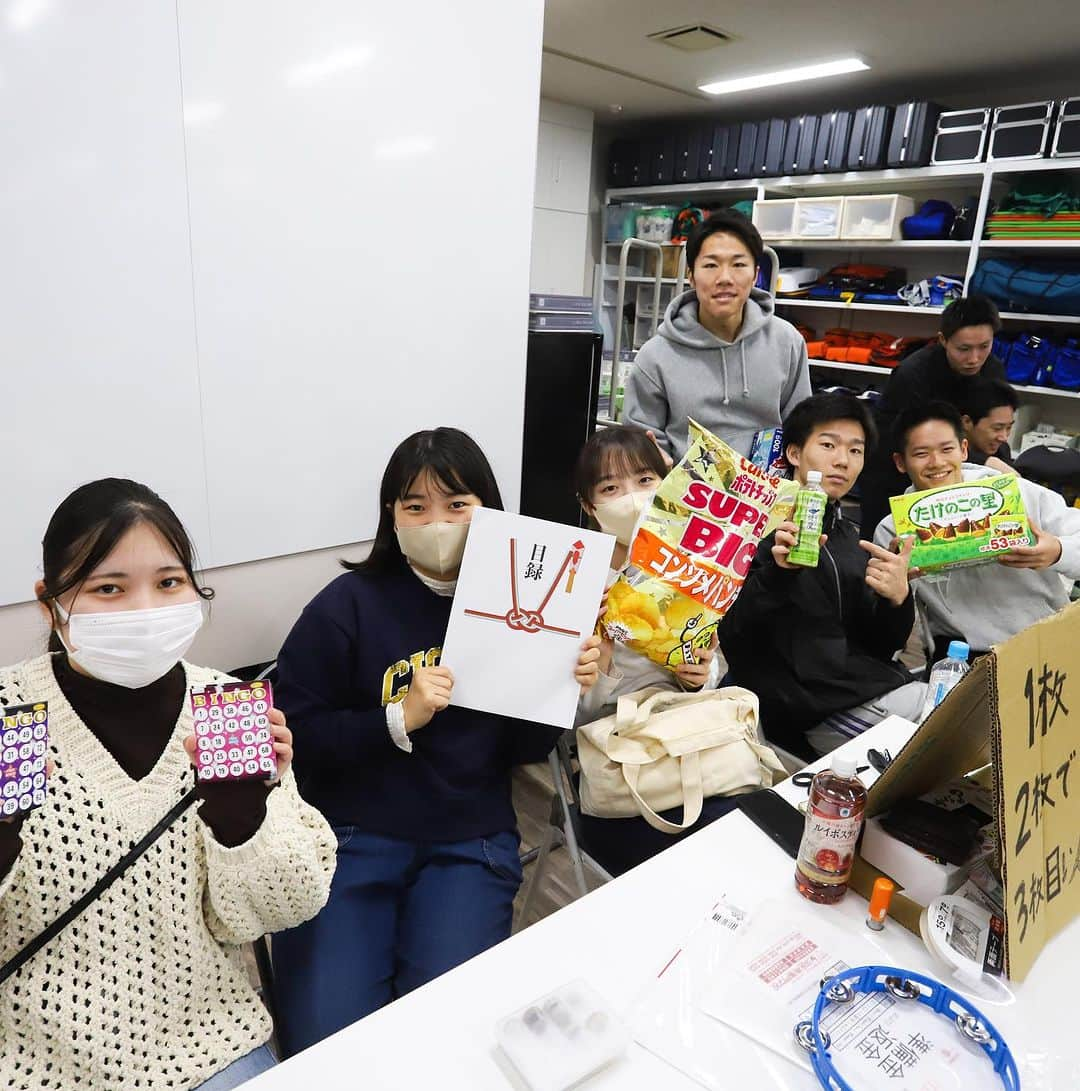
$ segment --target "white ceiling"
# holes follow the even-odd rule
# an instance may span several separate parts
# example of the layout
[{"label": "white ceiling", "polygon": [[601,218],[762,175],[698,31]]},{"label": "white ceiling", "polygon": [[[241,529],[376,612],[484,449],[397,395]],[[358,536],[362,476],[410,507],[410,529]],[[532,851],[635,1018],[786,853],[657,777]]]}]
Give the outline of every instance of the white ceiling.
[{"label": "white ceiling", "polygon": [[[898,100],[919,95],[952,104],[1010,102],[1009,89],[1051,87],[1045,95],[1080,94],[1080,2],[1076,0],[1032,0],[994,5],[961,0],[863,0],[841,6],[804,0],[762,0],[738,5],[689,0],[546,0],[542,91],[545,97],[594,109],[600,120],[622,121],[705,112],[746,116],[810,112],[823,106]],[[718,98],[696,91],[699,83],[852,55],[862,56],[872,71]],[[688,53],[648,39],[649,33],[703,21],[731,35],[734,41],[706,52]]]}]

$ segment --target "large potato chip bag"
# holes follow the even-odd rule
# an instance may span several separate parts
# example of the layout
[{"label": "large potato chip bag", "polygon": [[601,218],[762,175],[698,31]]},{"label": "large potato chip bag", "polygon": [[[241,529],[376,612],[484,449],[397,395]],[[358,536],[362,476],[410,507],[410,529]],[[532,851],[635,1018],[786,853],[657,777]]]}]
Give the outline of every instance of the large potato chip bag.
[{"label": "large potato chip bag", "polygon": [[650,506],[640,520],[629,551],[630,566],[611,587],[602,626],[609,636],[668,669],[696,661],[694,649],[708,646],[719,623],[740,590],[760,540],[790,514],[797,484],[768,475],[691,419],[688,450],[660,484]]},{"label": "large potato chip bag", "polygon": [[1015,546],[1036,545],[1036,538],[1030,531],[1016,473],[1010,473],[963,483],[944,486],[889,498],[897,537],[916,537],[909,566],[929,573],[989,562]]}]

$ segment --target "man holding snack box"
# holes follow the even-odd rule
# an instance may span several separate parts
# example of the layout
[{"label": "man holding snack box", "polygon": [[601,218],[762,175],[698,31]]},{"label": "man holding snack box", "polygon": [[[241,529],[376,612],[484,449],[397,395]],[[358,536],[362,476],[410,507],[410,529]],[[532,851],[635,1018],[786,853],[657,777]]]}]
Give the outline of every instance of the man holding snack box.
[{"label": "man holding snack box", "polygon": [[897,518],[900,514],[900,537],[914,537],[911,565],[923,577],[912,583],[935,642],[934,660],[950,639],[964,639],[976,655],[1062,608],[1068,602],[1071,583],[1080,577],[1080,510],[1067,507],[1059,494],[1022,478],[967,463],[968,446],[960,413],[948,403],[934,402],[907,409],[897,420],[893,441],[893,458],[898,470],[909,475],[914,485],[903,496],[890,499],[893,514],[880,521],[874,539],[880,546],[898,547]]}]

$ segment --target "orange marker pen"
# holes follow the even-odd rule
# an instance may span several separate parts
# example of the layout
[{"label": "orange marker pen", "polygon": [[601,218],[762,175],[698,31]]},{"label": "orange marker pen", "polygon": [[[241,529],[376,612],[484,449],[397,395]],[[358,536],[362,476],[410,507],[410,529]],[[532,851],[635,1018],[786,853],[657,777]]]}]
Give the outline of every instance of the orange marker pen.
[{"label": "orange marker pen", "polygon": [[879,877],[874,884],[865,925],[872,930],[881,931],[884,927],[884,921],[896,886],[889,878]]}]

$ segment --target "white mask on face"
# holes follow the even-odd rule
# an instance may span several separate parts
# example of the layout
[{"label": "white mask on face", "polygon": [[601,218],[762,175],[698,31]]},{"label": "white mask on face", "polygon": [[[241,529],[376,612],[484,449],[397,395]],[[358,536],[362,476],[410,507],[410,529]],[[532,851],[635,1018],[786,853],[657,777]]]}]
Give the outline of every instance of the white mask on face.
[{"label": "white mask on face", "polygon": [[415,566],[427,572],[443,578],[455,574],[461,563],[469,528],[469,523],[434,522],[418,526],[395,528],[398,544],[405,557]]},{"label": "white mask on face", "polygon": [[204,621],[201,601],[140,610],[68,614],[58,602],[56,606],[59,617],[68,624],[68,654],[71,661],[99,680],[133,689],[142,688],[163,677],[187,652]]},{"label": "white mask on face", "polygon": [[629,547],[635,525],[642,512],[649,506],[656,490],[628,492],[612,500],[604,501],[595,505],[595,518],[604,532],[615,536],[619,544]]}]

